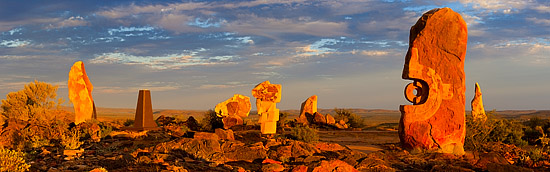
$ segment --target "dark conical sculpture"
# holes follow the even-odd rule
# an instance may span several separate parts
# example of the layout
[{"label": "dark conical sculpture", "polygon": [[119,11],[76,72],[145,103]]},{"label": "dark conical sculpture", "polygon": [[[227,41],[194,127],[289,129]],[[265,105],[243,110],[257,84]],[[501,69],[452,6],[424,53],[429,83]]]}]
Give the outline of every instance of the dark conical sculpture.
[{"label": "dark conical sculpture", "polygon": [[156,123],[153,118],[153,114],[152,107],[150,90],[139,90],[138,100],[136,110],[135,116],[134,127],[133,129],[138,130],[148,130],[157,129],[158,125]]}]

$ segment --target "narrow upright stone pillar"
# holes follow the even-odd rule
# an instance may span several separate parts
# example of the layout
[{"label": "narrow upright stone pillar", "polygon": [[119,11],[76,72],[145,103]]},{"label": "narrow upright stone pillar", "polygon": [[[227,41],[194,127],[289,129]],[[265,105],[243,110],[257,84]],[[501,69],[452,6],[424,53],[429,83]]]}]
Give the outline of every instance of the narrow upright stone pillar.
[{"label": "narrow upright stone pillar", "polygon": [[478,121],[479,120],[483,122],[484,122],[487,120],[487,116],[485,111],[484,108],[482,97],[482,93],[480,89],[479,85],[476,81],[475,86],[475,93],[474,97],[471,102],[471,107],[472,109],[471,114],[472,116],[474,121]]},{"label": "narrow upright stone pillar", "polygon": [[139,90],[138,100],[136,110],[135,116],[134,127],[133,129],[138,130],[146,130],[157,129],[158,126],[154,120],[153,115],[152,107],[150,90]]},{"label": "narrow upright stone pillar", "polygon": [[88,77],[85,70],[84,64],[82,61],[78,61],[73,64],[69,73],[68,85],[69,95],[70,100],[73,104],[75,112],[75,124],[78,124],[84,122],[89,119],[96,119],[96,113],[95,104],[92,95],[93,86]]},{"label": "narrow upright stone pillar", "polygon": [[256,103],[259,116],[259,121],[258,121],[261,125],[261,134],[276,134],[277,121],[279,120],[279,109],[276,108],[276,103],[281,102],[281,85],[277,84],[271,84],[268,80],[257,85],[252,91],[252,95],[257,98]]},{"label": "narrow upright stone pillar", "polygon": [[405,60],[402,78],[414,81],[405,87],[405,96],[413,105],[400,105],[401,117],[399,125],[399,135],[403,148],[412,149],[418,148],[428,150],[435,150],[443,153],[464,154],[463,146],[465,137],[465,81],[464,64],[467,42],[467,25],[460,15],[449,8],[432,9],[425,13],[410,30],[409,47]]}]

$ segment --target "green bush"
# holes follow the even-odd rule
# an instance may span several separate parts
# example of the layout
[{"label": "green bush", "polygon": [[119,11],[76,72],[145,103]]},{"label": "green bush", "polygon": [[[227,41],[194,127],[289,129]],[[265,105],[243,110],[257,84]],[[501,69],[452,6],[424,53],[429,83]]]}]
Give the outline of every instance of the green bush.
[{"label": "green bush", "polygon": [[466,116],[466,127],[465,148],[472,150],[479,150],[483,147],[485,143],[490,142],[501,142],[507,144],[513,144],[517,146],[523,146],[528,145],[526,141],[521,138],[524,136],[524,130],[525,126],[515,120],[501,119],[494,117],[496,113],[494,109],[493,111],[487,113],[488,117],[486,121],[479,121],[481,120],[474,121],[470,115]]},{"label": "green bush", "polygon": [[126,119],[128,120],[124,121],[123,125],[127,127],[132,126],[133,125],[135,121],[132,119]]},{"label": "green bush", "polygon": [[25,163],[25,153],[7,149],[0,149],[0,172],[19,172],[28,171],[31,165]]},{"label": "green bush", "polygon": [[77,149],[84,143],[80,141],[81,132],[75,128],[73,128],[70,132],[62,137],[61,143],[65,148],[66,149]]},{"label": "green bush", "polygon": [[364,119],[354,113],[353,114],[350,110],[342,109],[335,108],[334,111],[336,113],[335,117],[334,117],[337,122],[341,120],[343,120],[352,128],[361,128],[365,127],[364,120]]},{"label": "green bush", "polygon": [[300,126],[292,127],[290,135],[291,139],[300,140],[308,143],[319,140],[319,137],[316,129],[308,127],[309,126]]},{"label": "green bush", "polygon": [[200,123],[203,129],[203,130],[212,132],[217,128],[223,128],[223,125],[222,118],[218,117],[215,111],[214,110],[210,110],[206,112],[205,112],[204,116],[201,121]]}]

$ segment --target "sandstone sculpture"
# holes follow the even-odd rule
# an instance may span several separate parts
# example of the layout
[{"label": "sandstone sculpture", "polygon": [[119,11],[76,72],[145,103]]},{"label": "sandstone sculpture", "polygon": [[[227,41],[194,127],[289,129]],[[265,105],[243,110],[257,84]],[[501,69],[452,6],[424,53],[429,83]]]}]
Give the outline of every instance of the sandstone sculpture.
[{"label": "sandstone sculpture", "polygon": [[233,97],[225,101],[220,103],[215,107],[215,111],[218,117],[222,117],[223,124],[225,129],[228,129],[235,125],[242,125],[243,123],[242,117],[246,117],[248,116],[251,109],[251,105],[249,97],[238,94],[235,94]]},{"label": "sandstone sculpture", "polygon": [[483,122],[484,122],[488,119],[487,118],[484,108],[482,98],[482,93],[480,89],[479,85],[476,81],[475,88],[475,94],[473,99],[471,103],[471,107],[472,109],[471,113],[474,121],[479,120],[480,120]]},{"label": "sandstone sculpture", "polygon": [[259,122],[261,125],[261,134],[276,134],[276,124],[279,119],[279,109],[276,108],[276,103],[280,102],[281,98],[281,85],[277,84],[271,84],[268,80],[257,85],[252,91],[252,95],[257,98],[256,103],[257,109],[259,116]]},{"label": "sandstone sculpture", "polygon": [[153,118],[153,115],[151,97],[150,90],[139,90],[138,100],[135,115],[134,128],[131,129],[140,130],[150,130],[157,129],[157,125]]},{"label": "sandstone sculpture", "polygon": [[315,94],[304,101],[301,105],[300,116],[295,120],[299,123],[301,123],[308,126],[309,122],[307,115],[314,115],[317,111],[317,97]]},{"label": "sandstone sculpture", "polygon": [[69,95],[70,100],[73,104],[75,112],[75,124],[81,123],[89,119],[96,118],[96,111],[94,102],[92,96],[93,85],[91,83],[86,73],[83,61],[78,61],[73,64],[69,73],[68,85]]},{"label": "sandstone sculpture", "polygon": [[408,149],[418,148],[438,151],[443,153],[464,154],[463,146],[465,135],[465,84],[464,61],[466,53],[467,35],[467,25],[459,14],[448,8],[441,8],[426,12],[411,29],[410,33],[409,48],[405,60],[402,78],[414,81],[405,87],[405,98],[414,105],[401,105],[400,110],[402,115],[399,126],[399,134],[402,145]]}]

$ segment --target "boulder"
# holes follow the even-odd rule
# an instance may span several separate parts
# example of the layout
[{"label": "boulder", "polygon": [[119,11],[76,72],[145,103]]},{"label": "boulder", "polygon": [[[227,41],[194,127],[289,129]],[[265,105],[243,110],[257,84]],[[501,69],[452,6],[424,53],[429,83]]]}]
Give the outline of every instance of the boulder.
[{"label": "boulder", "polygon": [[235,140],[234,134],[233,130],[229,129],[225,130],[220,128],[216,128],[218,129],[215,129],[215,134],[218,135],[219,139],[228,140]]},{"label": "boulder", "polygon": [[191,130],[195,131],[199,131],[201,127],[196,119],[192,116],[191,116],[185,121],[185,125]]},{"label": "boulder", "polygon": [[229,129],[234,126],[243,125],[244,123],[243,119],[242,118],[238,116],[233,116],[233,115],[231,116],[226,116],[222,118],[223,128],[225,129]]},{"label": "boulder", "polygon": [[96,111],[94,102],[92,96],[93,85],[91,83],[86,73],[83,61],[78,61],[73,64],[69,73],[68,85],[69,95],[70,100],[73,104],[75,112],[75,124],[78,124],[87,120],[96,118]]},{"label": "boulder", "polygon": [[313,121],[315,124],[322,125],[326,125],[326,121],[327,121],[324,115],[318,112],[315,112],[313,116],[314,116]]},{"label": "boulder", "polygon": [[321,162],[318,166],[313,169],[313,172],[357,172],[359,171],[352,166],[348,164],[343,161],[339,160],[331,160],[329,161],[321,161]]},{"label": "boulder", "polygon": [[228,159],[226,160],[233,161],[241,161],[252,162],[258,159],[265,159],[266,156],[267,158],[267,153],[261,142],[256,143],[258,144],[247,145],[241,142],[235,141],[228,141],[223,143],[222,148],[224,157]]},{"label": "boulder", "polygon": [[482,98],[482,93],[480,89],[479,85],[476,81],[475,86],[475,94],[473,99],[471,102],[471,109],[472,109],[471,113],[474,121],[479,120],[480,120],[483,122],[484,122],[488,119],[487,118],[484,108]]},{"label": "boulder", "polygon": [[435,150],[443,153],[464,154],[463,146],[465,137],[465,82],[464,63],[466,52],[467,38],[467,25],[459,14],[448,8],[442,8],[429,11],[422,15],[415,25],[411,27],[409,45],[401,78],[414,81],[405,87],[405,98],[413,105],[401,105],[400,110],[402,115],[399,126],[399,137],[404,148],[409,149],[418,148],[428,150]]},{"label": "boulder", "polygon": [[327,114],[325,118],[326,118],[326,124],[330,125],[334,125],[336,122],[333,116],[332,118],[332,115],[328,114]]},{"label": "boulder", "polygon": [[282,86],[278,84],[272,84],[268,81],[264,81],[256,86],[252,91],[252,95],[257,99],[256,104],[259,117],[259,121],[261,128],[261,134],[276,134],[277,122],[279,119],[279,109],[276,108],[276,103],[281,102],[281,90]]},{"label": "boulder", "polygon": [[217,135],[219,134],[214,133],[204,132],[195,132],[193,136],[194,139],[207,139],[218,140],[221,138]]},{"label": "boulder", "polygon": [[311,120],[308,120],[306,114],[315,114],[317,111],[317,98],[318,98],[315,94],[304,101],[301,105],[300,114],[298,118],[295,120],[299,123],[306,125],[308,125]]}]

